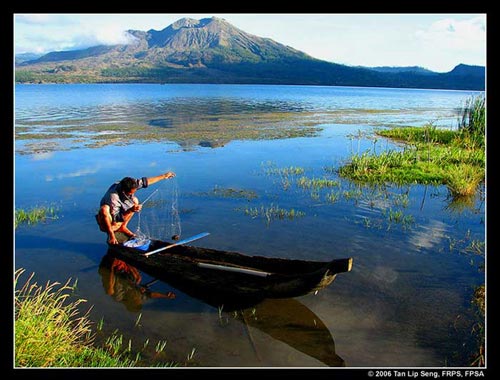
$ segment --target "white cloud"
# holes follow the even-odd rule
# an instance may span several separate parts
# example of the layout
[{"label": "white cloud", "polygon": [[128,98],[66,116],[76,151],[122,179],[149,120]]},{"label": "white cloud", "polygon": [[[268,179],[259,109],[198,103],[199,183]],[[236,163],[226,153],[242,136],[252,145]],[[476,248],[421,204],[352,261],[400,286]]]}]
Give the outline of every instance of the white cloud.
[{"label": "white cloud", "polygon": [[32,158],[35,161],[47,160],[53,158],[54,154],[54,152],[45,152],[41,153],[35,153]]},{"label": "white cloud", "polygon": [[94,174],[99,171],[99,167],[94,167],[96,168],[84,168],[73,172],[67,173],[63,173],[55,175],[55,176],[51,175],[47,175],[45,178],[47,182],[50,182],[54,180],[60,180],[68,178],[80,177],[85,176],[92,174]]},{"label": "white cloud", "polygon": [[421,40],[424,44],[430,44],[437,48],[460,50],[466,49],[475,50],[483,47],[486,41],[486,21],[484,17],[475,17],[470,19],[461,21],[451,18],[447,18],[439,20],[433,23],[425,30],[420,30],[416,32],[416,37]]},{"label": "white cloud", "polygon": [[45,14],[23,14],[21,15],[15,15],[15,18],[16,22],[23,23],[23,24],[40,25],[47,24],[51,23],[55,21],[55,17],[53,15]]},{"label": "white cloud", "polygon": [[107,21],[101,18],[96,18],[68,17],[64,15],[55,15],[33,14],[31,15],[16,15],[15,42],[16,40],[16,54],[26,52],[46,53],[51,51],[72,50],[87,48],[92,46],[101,45],[129,44],[136,39],[126,32],[126,28],[118,21],[111,20]]},{"label": "white cloud", "polygon": [[127,44],[131,43],[135,38],[126,32],[124,29],[117,25],[111,24],[106,25],[80,27],[80,32],[72,37],[73,47],[88,47],[98,45],[104,45]]},{"label": "white cloud", "polygon": [[420,230],[413,233],[410,239],[410,243],[417,247],[425,249],[431,249],[436,246],[442,243],[447,235],[448,226],[444,223],[440,221],[435,220],[431,220],[427,226],[422,226]]}]

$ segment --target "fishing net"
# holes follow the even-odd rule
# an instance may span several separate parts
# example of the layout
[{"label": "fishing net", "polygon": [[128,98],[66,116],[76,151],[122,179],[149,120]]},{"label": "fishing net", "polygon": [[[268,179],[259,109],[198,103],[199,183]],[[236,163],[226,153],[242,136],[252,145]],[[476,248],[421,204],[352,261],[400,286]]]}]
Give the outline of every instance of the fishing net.
[{"label": "fishing net", "polygon": [[181,236],[181,222],[179,214],[178,205],[179,192],[176,178],[175,177],[167,181],[162,181],[153,185],[154,189],[148,193],[145,192],[150,188],[141,191],[139,200],[143,205],[141,212],[137,213],[137,217],[136,240],[152,239],[165,240],[169,240],[174,236]]}]

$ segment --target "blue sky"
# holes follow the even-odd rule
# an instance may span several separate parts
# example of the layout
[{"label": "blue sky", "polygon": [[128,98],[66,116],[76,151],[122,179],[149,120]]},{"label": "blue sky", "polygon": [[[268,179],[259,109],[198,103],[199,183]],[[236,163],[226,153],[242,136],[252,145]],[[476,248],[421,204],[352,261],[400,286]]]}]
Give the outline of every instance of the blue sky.
[{"label": "blue sky", "polygon": [[198,19],[215,16],[223,18],[235,26],[251,34],[269,38],[302,51],[316,58],[332,62],[355,66],[421,66],[437,72],[447,72],[460,63],[486,66],[486,14],[277,14],[134,14],[14,14],[14,41],[15,53],[33,52],[44,53],[52,51],[70,50],[102,44],[126,43],[130,40],[125,33],[126,29],[149,30],[161,30],[180,18],[187,17]]}]

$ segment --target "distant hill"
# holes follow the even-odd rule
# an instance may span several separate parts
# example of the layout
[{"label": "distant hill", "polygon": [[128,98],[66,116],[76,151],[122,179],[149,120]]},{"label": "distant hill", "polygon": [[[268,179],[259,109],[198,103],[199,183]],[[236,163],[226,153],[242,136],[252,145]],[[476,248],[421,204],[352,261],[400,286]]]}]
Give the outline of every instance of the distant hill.
[{"label": "distant hill", "polygon": [[19,53],[21,54],[16,54],[15,59],[15,64],[19,64],[27,61],[34,60],[42,56],[44,54],[30,53]]},{"label": "distant hill", "polygon": [[223,19],[214,17],[199,20],[183,18],[159,31],[153,29],[148,31],[128,30],[133,42],[126,45],[96,46],[81,50],[52,52],[38,58],[16,64],[16,83],[42,83],[46,82],[73,83],[89,82],[198,83],[242,83],[393,87],[481,90],[485,88],[485,67],[459,65],[449,73],[436,73],[419,67],[399,68],[380,67],[376,68],[354,67],[319,60],[293,48],[269,39],[251,35],[235,27]]},{"label": "distant hill", "polygon": [[473,76],[481,78],[484,78],[485,74],[485,68],[482,66],[474,66],[462,64],[458,64],[449,74],[451,75],[462,76]]},{"label": "distant hill", "polygon": [[410,73],[426,75],[435,75],[439,73],[433,72],[433,71],[417,66],[396,67],[384,66],[380,66],[378,67],[369,67],[369,70],[370,69],[381,72],[390,73]]}]

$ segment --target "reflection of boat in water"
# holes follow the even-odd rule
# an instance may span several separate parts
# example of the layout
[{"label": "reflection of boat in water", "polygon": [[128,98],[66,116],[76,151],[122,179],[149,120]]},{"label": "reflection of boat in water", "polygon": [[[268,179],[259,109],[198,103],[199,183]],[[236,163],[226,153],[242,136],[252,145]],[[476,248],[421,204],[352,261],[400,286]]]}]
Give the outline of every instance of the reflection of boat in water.
[{"label": "reflection of boat in water", "polygon": [[[285,298],[296,297],[320,290],[331,284],[339,273],[350,271],[352,266],[352,258],[345,258],[326,261],[313,261],[245,255],[237,252],[225,251],[186,245],[172,246],[168,243],[152,239],[146,251],[121,244],[109,245],[109,254],[132,265],[156,278],[165,279],[175,287],[177,283],[188,285],[195,292],[197,288],[202,292],[209,290],[216,294],[222,294],[226,297],[231,297],[236,299],[261,300],[268,298]],[[168,250],[164,249],[169,246]]]},{"label": "reflection of boat in water", "polygon": [[334,367],[345,366],[344,360],[336,354],[334,340],[329,330],[317,315],[306,306],[295,299],[290,298],[288,299],[267,299],[252,307],[245,309],[238,313],[243,322],[247,325],[257,329],[301,352],[320,361],[325,364]]},{"label": "reflection of boat in water", "polygon": [[[192,287],[192,283],[188,280],[183,282],[179,276],[170,277],[164,274],[160,280],[170,286],[190,296],[225,312],[230,312],[238,320],[246,326],[249,338],[253,346],[255,344],[247,327],[252,327],[293,348],[329,366],[345,366],[344,360],[336,354],[334,340],[329,330],[317,315],[303,304],[294,298],[272,299],[234,297],[225,293],[213,292],[210,288]],[[107,254],[101,262],[112,262],[116,259],[109,249]],[[124,298],[122,301],[130,311],[137,311],[130,307],[131,300]],[[130,274],[126,274],[129,278],[121,276],[120,280],[130,287]],[[103,278],[104,285],[106,275],[102,264],[99,270]],[[127,264],[129,271],[139,273],[133,265]],[[141,297],[142,302],[149,297],[147,292],[142,292]],[[144,270],[143,272],[155,278],[155,274]],[[136,283],[133,287],[137,293],[138,284],[136,279]],[[125,264],[123,260],[118,261]]]}]

